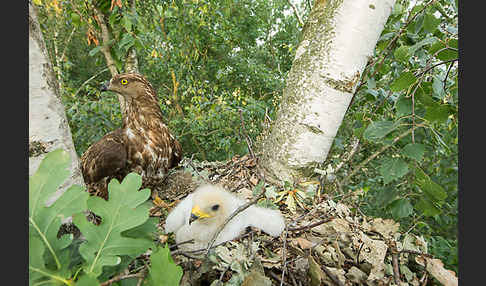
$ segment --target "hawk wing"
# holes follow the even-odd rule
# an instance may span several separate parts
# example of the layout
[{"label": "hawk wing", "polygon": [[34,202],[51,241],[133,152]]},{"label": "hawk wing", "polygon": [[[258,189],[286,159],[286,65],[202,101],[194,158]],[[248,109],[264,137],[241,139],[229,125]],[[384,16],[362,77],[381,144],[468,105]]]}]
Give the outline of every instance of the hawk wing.
[{"label": "hawk wing", "polygon": [[127,153],[124,142],[122,130],[118,129],[107,134],[98,141],[90,146],[81,157],[81,167],[84,180],[86,184],[97,182],[105,177],[114,175],[126,166],[127,160]]},{"label": "hawk wing", "polygon": [[174,138],[172,141],[172,160],[170,165],[169,168],[172,168],[178,165],[182,158],[182,148],[180,144],[177,139]]}]

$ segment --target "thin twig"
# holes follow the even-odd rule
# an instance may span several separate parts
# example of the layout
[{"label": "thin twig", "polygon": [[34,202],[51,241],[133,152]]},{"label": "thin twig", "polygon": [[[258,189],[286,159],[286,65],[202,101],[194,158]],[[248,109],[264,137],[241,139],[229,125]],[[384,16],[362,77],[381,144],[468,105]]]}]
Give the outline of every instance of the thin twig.
[{"label": "thin twig", "polygon": [[121,274],[114,277],[100,284],[100,286],[107,286],[119,281],[130,278],[143,278],[144,276],[139,272],[140,273],[130,274]]},{"label": "thin twig", "polygon": [[454,62],[450,64],[447,70],[446,76],[445,77],[443,81],[443,87],[444,93],[448,94],[447,93],[446,87],[447,81],[447,79],[452,67],[454,64]]},{"label": "thin twig", "polygon": [[281,284],[285,285],[290,286],[289,284],[281,280],[281,279],[278,275],[271,271],[269,272],[270,276],[271,276],[275,279],[281,282]]},{"label": "thin twig", "polygon": [[396,252],[396,248],[395,250],[392,250],[392,261],[394,277],[395,284],[399,285],[401,284],[400,275],[398,264],[398,252]]},{"label": "thin twig", "polygon": [[352,144],[352,148],[348,155],[337,165],[334,171],[334,175],[335,174],[341,169],[343,165],[351,159],[357,151],[359,146],[360,141],[357,137],[354,142]]},{"label": "thin twig", "polygon": [[287,268],[286,265],[286,257],[287,259],[286,250],[287,246],[286,246],[288,230],[287,225],[285,227],[284,240],[283,238],[282,255],[283,259],[282,266],[282,270],[281,281],[280,286],[282,286],[284,281],[285,273]]},{"label": "thin twig", "polygon": [[321,267],[327,275],[336,285],[340,286],[344,286],[344,284],[329,270],[325,265],[321,265]]},{"label": "thin twig", "polygon": [[252,149],[252,143],[251,139],[246,131],[246,130],[242,113],[242,109],[239,109],[240,118],[241,122],[241,124],[245,138],[250,154],[251,158],[255,158],[255,155]]},{"label": "thin twig", "polygon": [[78,88],[74,94],[74,97],[76,97],[80,91],[84,86],[85,85],[89,82],[95,78],[99,75],[106,71],[108,71],[108,68],[104,68],[104,69],[100,71],[91,77],[81,84],[82,85]]},{"label": "thin twig", "polygon": [[305,226],[292,228],[289,228],[288,231],[299,231],[312,228],[317,226],[328,222],[334,219],[334,216],[327,218],[322,220],[315,223],[309,224]]},{"label": "thin twig", "polygon": [[192,239],[178,243],[176,243],[174,244],[169,246],[169,249],[172,250],[177,246],[179,246],[185,244],[193,243],[194,241],[194,239]]},{"label": "thin twig", "polygon": [[300,26],[303,27],[304,25],[304,24],[298,11],[295,5],[289,0],[287,0],[287,1],[293,10],[294,13],[298,21]]}]

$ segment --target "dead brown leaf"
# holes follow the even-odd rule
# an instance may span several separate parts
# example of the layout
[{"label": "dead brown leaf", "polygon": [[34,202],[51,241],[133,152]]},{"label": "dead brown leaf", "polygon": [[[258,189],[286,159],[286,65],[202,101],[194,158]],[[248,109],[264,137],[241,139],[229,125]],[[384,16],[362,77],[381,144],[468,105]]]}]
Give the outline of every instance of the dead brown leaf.
[{"label": "dead brown leaf", "polygon": [[314,244],[310,241],[302,237],[298,237],[294,239],[293,238],[291,243],[295,246],[299,246],[300,248],[304,250],[306,249],[310,249],[313,245]]},{"label": "dead brown leaf", "polygon": [[441,283],[445,286],[458,286],[458,279],[455,272],[451,270],[445,269],[443,262],[439,259],[435,259],[427,257],[421,256],[416,256],[416,262],[422,265],[426,265],[427,271]]}]

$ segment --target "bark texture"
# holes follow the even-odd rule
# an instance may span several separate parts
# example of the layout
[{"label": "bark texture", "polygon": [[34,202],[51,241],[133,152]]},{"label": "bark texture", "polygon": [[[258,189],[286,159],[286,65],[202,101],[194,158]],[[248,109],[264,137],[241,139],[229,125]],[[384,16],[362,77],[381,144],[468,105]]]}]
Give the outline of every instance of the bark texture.
[{"label": "bark texture", "polygon": [[67,151],[71,156],[72,163],[70,169],[71,176],[59,189],[56,196],[52,198],[51,202],[56,199],[65,189],[73,184],[84,185],[79,166],[79,160],[75,150],[65,111],[60,99],[57,81],[48,58],[44,42],[37,19],[37,12],[32,4],[29,3],[29,176],[35,172],[46,153],[61,148]]},{"label": "bark texture", "polygon": [[396,0],[316,0],[313,8],[303,29],[302,39],[297,49],[294,61],[288,76],[276,119],[268,136],[260,145],[263,150],[262,165],[270,175],[280,180],[292,180],[297,177],[309,176],[314,168],[325,160],[367,62],[372,53],[388,17]]}]

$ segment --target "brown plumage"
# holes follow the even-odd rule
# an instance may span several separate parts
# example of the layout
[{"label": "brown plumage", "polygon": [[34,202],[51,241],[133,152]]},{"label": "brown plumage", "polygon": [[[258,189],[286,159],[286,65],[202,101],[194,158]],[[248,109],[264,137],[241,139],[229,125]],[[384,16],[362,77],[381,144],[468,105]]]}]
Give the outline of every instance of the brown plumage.
[{"label": "brown plumage", "polygon": [[85,182],[90,192],[106,199],[108,198],[107,183],[113,178],[120,180],[130,172],[136,172],[142,176],[143,186],[153,189],[157,184],[161,183],[170,168],[177,166],[182,157],[182,149],[180,144],[170,132],[164,121],[155,90],[147,80],[139,74],[128,73],[114,76],[109,82],[105,83],[102,89],[115,92],[122,95],[125,100],[126,113],[124,111],[122,128],[109,133],[88,148],[81,158],[81,168]]}]

